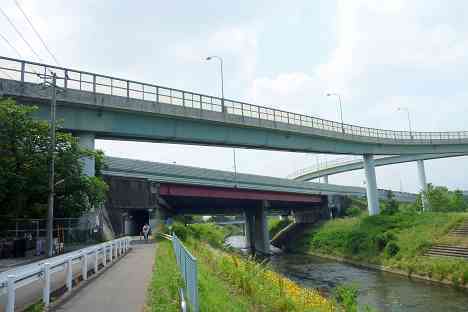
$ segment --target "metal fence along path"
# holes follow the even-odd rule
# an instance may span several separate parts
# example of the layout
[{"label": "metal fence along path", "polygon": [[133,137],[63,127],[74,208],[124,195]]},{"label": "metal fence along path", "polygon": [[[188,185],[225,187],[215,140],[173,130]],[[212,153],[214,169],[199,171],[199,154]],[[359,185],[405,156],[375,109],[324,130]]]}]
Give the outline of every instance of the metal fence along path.
[{"label": "metal fence along path", "polygon": [[[11,312],[15,311],[16,297],[16,293],[23,287],[39,282],[42,289],[42,301],[46,306],[50,304],[50,298],[51,292],[64,286],[66,287],[67,291],[71,291],[74,277],[79,276],[84,280],[87,280],[89,271],[93,271],[95,275],[99,270],[99,265],[107,266],[118,257],[124,255],[129,248],[130,238],[126,237],[117,239],[82,249],[38,262],[23,266],[4,272],[0,273],[0,299],[6,296],[5,305],[5,312]],[[60,272],[65,272],[65,279],[64,284],[60,282],[52,284],[55,275]],[[76,275],[73,271],[73,265],[79,264],[80,268]],[[31,298],[35,302],[38,298]]]},{"label": "metal fence along path", "polygon": [[189,303],[190,311],[198,312],[199,310],[198,294],[197,265],[197,260],[187,249],[175,234],[173,234],[171,239],[172,241],[174,251],[178,265],[185,283],[185,290],[187,299]]},{"label": "metal fence along path", "polygon": [[268,121],[284,125],[292,129],[300,128],[321,130],[333,137],[367,141],[382,142],[401,144],[458,144],[468,142],[468,131],[438,132],[423,132],[399,131],[365,127],[337,122],[305,115],[237,101],[146,83],[83,71],[4,57],[0,57],[0,72],[5,75],[4,79],[39,84],[51,76],[51,72],[57,73],[59,87],[65,89],[85,91],[97,94],[109,95],[177,106],[203,111],[208,111],[224,113],[243,120],[248,120]]}]

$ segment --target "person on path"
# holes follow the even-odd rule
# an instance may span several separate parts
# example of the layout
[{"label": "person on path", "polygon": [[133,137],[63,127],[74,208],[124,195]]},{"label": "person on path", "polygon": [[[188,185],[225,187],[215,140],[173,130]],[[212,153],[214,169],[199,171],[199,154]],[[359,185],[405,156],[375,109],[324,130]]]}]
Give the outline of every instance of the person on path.
[{"label": "person on path", "polygon": [[145,241],[146,240],[148,240],[148,236],[149,232],[150,229],[148,224],[145,224],[142,229]]}]

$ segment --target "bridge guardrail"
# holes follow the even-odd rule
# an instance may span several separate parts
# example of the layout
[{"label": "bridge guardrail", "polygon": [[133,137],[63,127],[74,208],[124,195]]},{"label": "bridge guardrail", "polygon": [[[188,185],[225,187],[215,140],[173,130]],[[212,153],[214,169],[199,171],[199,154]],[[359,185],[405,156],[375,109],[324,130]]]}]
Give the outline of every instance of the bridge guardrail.
[{"label": "bridge guardrail", "polygon": [[281,123],[293,128],[302,127],[322,130],[334,137],[352,138],[370,138],[378,142],[385,141],[401,144],[433,144],[439,142],[446,144],[455,144],[468,141],[468,131],[438,132],[415,132],[390,130],[357,126],[286,111],[271,108],[197,93],[119,78],[56,66],[5,57],[0,57],[0,72],[4,72],[9,79],[24,82],[41,83],[52,75],[47,72],[54,71],[58,77],[58,84],[61,88],[92,92],[96,94],[104,94],[180,106],[187,108],[225,113],[237,116],[243,120],[247,118],[258,120],[260,125],[262,121],[271,121],[277,123]]},{"label": "bridge guardrail", "polygon": [[104,266],[106,266],[111,263],[116,258],[125,254],[129,248],[130,241],[130,237],[124,237],[89,247],[27,265],[22,266],[0,273],[0,296],[5,295],[7,296],[5,312],[14,312],[15,308],[15,304],[16,290],[39,280],[43,280],[42,293],[42,301],[46,306],[50,304],[51,285],[52,275],[59,272],[66,270],[66,278],[65,285],[68,291],[72,291],[73,271],[73,264],[81,263],[81,275],[83,280],[87,280],[89,267],[88,260],[88,255],[94,255],[94,265],[93,270],[95,274],[99,271],[99,259]]},{"label": "bridge guardrail", "polygon": [[[347,156],[349,157],[344,157],[322,161],[315,165],[310,166],[299,169],[287,175],[287,178],[293,179],[301,176],[308,173],[318,172],[319,171],[329,169],[334,167],[357,163],[363,161],[362,157],[353,157]],[[387,157],[392,157],[388,155],[374,155],[374,159],[379,159]]]}]

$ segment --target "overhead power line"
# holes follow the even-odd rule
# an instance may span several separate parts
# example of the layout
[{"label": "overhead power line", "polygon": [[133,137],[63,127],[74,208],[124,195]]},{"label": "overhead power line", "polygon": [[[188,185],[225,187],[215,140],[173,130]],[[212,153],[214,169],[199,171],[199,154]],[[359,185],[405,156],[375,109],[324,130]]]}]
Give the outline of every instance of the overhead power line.
[{"label": "overhead power line", "polygon": [[0,6],[0,11],[7,20],[12,27],[15,31],[26,44],[29,48],[35,55],[42,64],[43,62],[43,61],[41,57],[39,55],[33,48],[23,35],[18,29],[5,12]]},{"label": "overhead power line", "polygon": [[51,51],[47,45],[45,41],[39,33],[35,26],[34,25],[31,20],[22,8],[18,1],[16,0],[15,1],[15,3],[17,7],[29,24],[49,54],[58,66],[59,65],[60,65],[56,57]]},{"label": "overhead power line", "polygon": [[21,58],[23,58],[22,54],[20,53],[18,49],[16,49],[16,47],[12,45],[10,41],[2,34],[0,32],[0,37],[4,40],[11,49],[15,51],[17,55]]}]

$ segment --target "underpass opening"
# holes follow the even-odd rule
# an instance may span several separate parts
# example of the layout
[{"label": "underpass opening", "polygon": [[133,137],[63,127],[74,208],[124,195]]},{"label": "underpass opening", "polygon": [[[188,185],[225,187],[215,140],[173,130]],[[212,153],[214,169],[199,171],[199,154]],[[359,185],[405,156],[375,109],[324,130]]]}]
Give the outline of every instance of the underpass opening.
[{"label": "underpass opening", "polygon": [[142,229],[145,224],[150,224],[149,221],[149,211],[146,209],[135,209],[133,210],[129,210],[128,213],[127,217],[125,221],[125,235],[141,235]]}]

